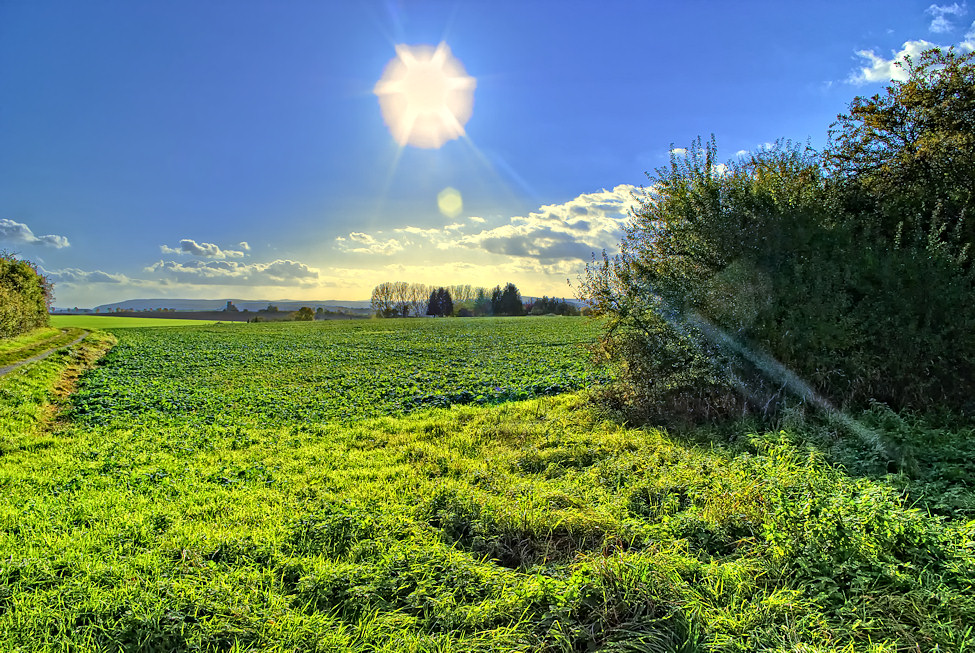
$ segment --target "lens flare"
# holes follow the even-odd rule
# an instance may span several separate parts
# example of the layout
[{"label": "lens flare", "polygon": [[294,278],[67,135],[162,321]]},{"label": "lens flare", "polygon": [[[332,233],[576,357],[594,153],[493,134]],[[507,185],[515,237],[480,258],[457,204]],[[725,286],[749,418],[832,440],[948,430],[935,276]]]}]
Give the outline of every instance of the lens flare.
[{"label": "lens flare", "polygon": [[381,78],[373,90],[378,97],[383,118],[395,140],[402,146],[409,145],[420,148],[435,149],[447,142],[465,135],[464,126],[472,115],[474,90],[476,86],[476,79],[468,75],[461,62],[452,55],[449,47],[443,42],[436,47],[424,45],[414,46],[396,45],[397,56],[388,63]]},{"label": "lens flare", "polygon": [[440,192],[437,197],[438,208],[443,215],[447,217],[453,218],[460,214],[463,208],[463,202],[461,193],[458,190],[451,187],[447,187]]}]

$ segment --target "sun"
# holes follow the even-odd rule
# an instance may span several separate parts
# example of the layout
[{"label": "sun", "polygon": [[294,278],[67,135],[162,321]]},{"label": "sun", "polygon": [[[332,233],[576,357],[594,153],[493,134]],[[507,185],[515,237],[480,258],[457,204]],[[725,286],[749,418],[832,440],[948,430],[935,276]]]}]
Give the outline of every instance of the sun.
[{"label": "sun", "polygon": [[431,149],[438,148],[448,141],[459,138],[465,134],[464,126],[471,116],[476,79],[468,75],[461,62],[454,57],[446,43],[441,42],[436,48],[426,45],[411,46],[396,45],[397,56],[388,63],[381,78],[374,88],[374,92],[378,97],[383,117],[393,137],[399,144]]}]

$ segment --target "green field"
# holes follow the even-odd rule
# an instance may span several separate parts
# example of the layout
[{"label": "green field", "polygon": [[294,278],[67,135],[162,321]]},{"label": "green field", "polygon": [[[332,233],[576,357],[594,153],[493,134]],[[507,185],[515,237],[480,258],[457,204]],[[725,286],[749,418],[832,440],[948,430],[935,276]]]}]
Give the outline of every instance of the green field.
[{"label": "green field", "polygon": [[560,393],[585,387],[603,377],[593,370],[583,345],[595,339],[597,325],[584,319],[555,317],[524,320],[505,318],[301,322],[249,324],[233,323],[168,331],[145,329],[120,334],[121,342],[87,381],[85,391],[77,396],[73,414],[86,424],[163,422],[228,426],[306,423],[310,424],[336,419],[356,421],[366,417],[403,414],[427,407],[472,403],[485,404]]},{"label": "green field", "polygon": [[158,327],[197,326],[215,324],[211,321],[181,319],[126,317],[98,316],[94,315],[51,315],[51,326],[60,328],[73,327],[87,329],[111,329],[145,327]]},{"label": "green field", "polygon": [[859,418],[889,436],[926,443],[911,455],[915,470],[891,476],[851,448],[843,434],[796,418],[779,432],[697,433],[683,436],[619,425],[588,406],[584,389],[606,378],[591,367],[582,345],[596,337],[598,325],[580,318],[518,318],[219,325],[171,329],[118,329],[118,345],[65,397],[64,375],[91,365],[113,338],[95,333],[81,345],[0,379],[0,650],[21,651],[755,651],[975,651],[975,504],[971,492],[974,432],[875,409]]}]

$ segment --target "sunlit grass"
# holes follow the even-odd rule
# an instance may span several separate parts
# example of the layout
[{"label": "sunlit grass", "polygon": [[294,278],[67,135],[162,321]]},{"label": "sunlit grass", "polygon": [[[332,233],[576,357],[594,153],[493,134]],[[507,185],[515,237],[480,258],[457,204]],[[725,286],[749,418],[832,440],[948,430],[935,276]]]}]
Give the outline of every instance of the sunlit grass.
[{"label": "sunlit grass", "polygon": [[[622,427],[592,411],[583,395],[566,394],[486,407],[462,406],[342,423],[300,419],[263,425],[201,424],[191,418],[126,424],[107,413],[83,423],[41,418],[27,437],[4,434],[0,470],[0,649],[15,650],[574,651],[829,651],[972,650],[970,623],[975,622],[975,523],[914,509],[885,480],[851,476],[803,445],[803,425],[780,433],[741,433],[735,445],[676,437],[661,430]],[[4,382],[3,425],[56,408],[59,356]],[[185,384],[209,383],[186,372]]]},{"label": "sunlit grass", "polygon": [[21,335],[8,338],[0,338],[0,355],[15,351],[55,337],[61,333],[59,329],[51,327],[42,327]]}]

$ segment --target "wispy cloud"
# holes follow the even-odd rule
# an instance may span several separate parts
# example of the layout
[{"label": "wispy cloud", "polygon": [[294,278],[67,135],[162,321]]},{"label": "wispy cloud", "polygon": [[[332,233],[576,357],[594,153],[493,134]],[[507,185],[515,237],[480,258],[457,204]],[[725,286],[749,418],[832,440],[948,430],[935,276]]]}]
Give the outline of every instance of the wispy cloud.
[{"label": "wispy cloud", "polygon": [[959,44],[961,49],[968,51],[975,51],[975,22],[974,20],[965,36],[963,41]]},{"label": "wispy cloud", "polygon": [[247,264],[235,261],[219,260],[202,261],[196,260],[185,262],[161,260],[147,267],[145,271],[179,283],[215,285],[288,286],[296,285],[300,286],[315,285],[319,278],[319,270],[296,261],[288,260],[276,260],[272,262]]},{"label": "wispy cloud", "polygon": [[931,32],[940,34],[949,32],[955,27],[949,17],[953,16],[958,17],[963,16],[966,12],[966,5],[954,3],[950,5],[941,5],[931,4],[924,12],[932,16],[932,20],[929,26]]},{"label": "wispy cloud", "polygon": [[203,242],[199,243],[192,239],[181,239],[177,248],[172,248],[165,245],[160,246],[161,252],[165,254],[188,254],[202,258],[216,259],[220,260],[234,258],[242,258],[245,251],[250,249],[249,245],[244,241],[239,244],[240,250],[222,249],[218,246],[212,243]]},{"label": "wispy cloud", "polygon": [[122,274],[115,274],[104,272],[100,270],[88,271],[75,268],[66,268],[57,270],[41,270],[53,282],[73,285],[84,284],[105,283],[114,284],[130,283],[134,281]]},{"label": "wispy cloud", "polygon": [[335,241],[338,249],[351,253],[366,254],[375,254],[389,256],[405,249],[400,240],[394,238],[382,240],[376,238],[372,235],[360,232],[351,232],[348,237],[337,237]]},{"label": "wispy cloud", "polygon": [[26,224],[17,222],[9,219],[0,219],[0,241],[29,244],[33,244],[60,249],[71,245],[66,237],[58,235],[51,235],[35,236],[32,231]]}]

